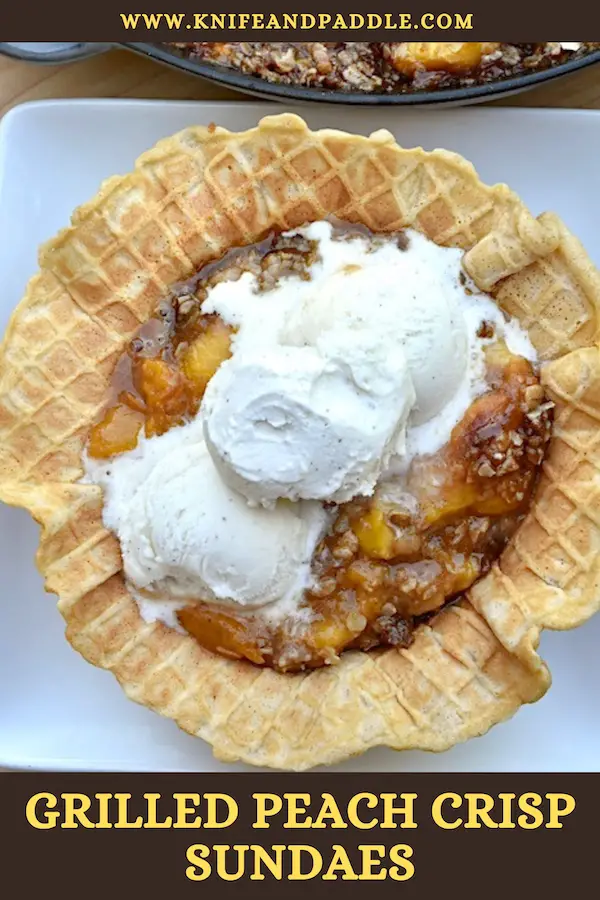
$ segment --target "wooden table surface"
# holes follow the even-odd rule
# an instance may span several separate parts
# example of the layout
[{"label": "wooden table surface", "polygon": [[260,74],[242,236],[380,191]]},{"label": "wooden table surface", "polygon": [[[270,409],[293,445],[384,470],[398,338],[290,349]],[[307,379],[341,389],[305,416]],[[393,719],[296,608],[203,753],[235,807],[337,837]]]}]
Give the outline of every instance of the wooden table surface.
[{"label": "wooden table surface", "polygon": [[[0,116],[14,105],[27,101],[54,98],[95,97],[126,97],[130,98],[202,100],[250,99],[245,95],[225,89],[124,50],[115,50],[88,60],[57,66],[36,65],[0,57]],[[600,108],[600,65],[596,65],[582,71],[505,100],[495,101],[493,105],[588,108]]]}]

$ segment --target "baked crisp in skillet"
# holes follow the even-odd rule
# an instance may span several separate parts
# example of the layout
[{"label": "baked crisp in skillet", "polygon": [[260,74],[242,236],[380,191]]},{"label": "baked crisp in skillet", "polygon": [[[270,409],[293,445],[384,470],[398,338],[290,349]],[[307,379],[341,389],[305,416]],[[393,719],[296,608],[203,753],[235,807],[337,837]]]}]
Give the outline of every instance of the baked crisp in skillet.
[{"label": "baked crisp in skillet", "polygon": [[402,93],[475,86],[550,68],[600,48],[600,42],[574,42],[505,43],[499,42],[399,42],[379,43],[357,42],[270,42],[177,42],[166,44],[186,58],[213,63],[275,83],[293,86],[311,87],[341,92]]}]

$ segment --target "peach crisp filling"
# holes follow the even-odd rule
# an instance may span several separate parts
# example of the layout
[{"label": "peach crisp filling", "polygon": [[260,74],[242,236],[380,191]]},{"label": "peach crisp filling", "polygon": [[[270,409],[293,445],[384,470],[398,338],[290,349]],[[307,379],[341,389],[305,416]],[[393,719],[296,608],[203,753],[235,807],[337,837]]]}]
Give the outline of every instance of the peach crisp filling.
[{"label": "peach crisp filling", "polygon": [[[452,432],[449,442],[434,456],[416,458],[400,486],[382,484],[373,498],[362,498],[337,507],[331,528],[315,551],[312,564],[313,584],[301,600],[309,615],[282,619],[196,602],[177,611],[179,622],[204,648],[234,658],[242,658],[286,672],[335,662],[342,651],[353,648],[367,650],[381,645],[408,646],[417,623],[466,590],[489,569],[526,515],[551,431],[551,404],[546,403],[537,375],[528,360],[511,354],[502,341],[486,345],[487,392],[475,400]],[[209,286],[225,278],[237,278],[243,269],[263,272],[267,288],[270,274],[301,270],[311,262],[310,242],[273,237],[254,248],[224,259],[220,266],[210,266],[179,290],[139,332],[116,367],[109,401],[101,419],[92,427],[87,451],[92,458],[103,459],[134,449],[142,430],[149,438],[187,421],[197,413],[207,383],[229,354],[232,331],[219,317],[200,313]]]}]

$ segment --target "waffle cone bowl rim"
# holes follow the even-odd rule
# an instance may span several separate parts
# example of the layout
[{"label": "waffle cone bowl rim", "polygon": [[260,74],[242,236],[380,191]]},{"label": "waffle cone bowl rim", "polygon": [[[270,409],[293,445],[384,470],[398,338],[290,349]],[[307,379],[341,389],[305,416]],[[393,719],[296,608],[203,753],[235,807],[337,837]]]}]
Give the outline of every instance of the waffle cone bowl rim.
[{"label": "waffle cone bowl rim", "polygon": [[[579,242],[553,213],[535,218],[505,185],[484,186],[471,164],[448,150],[403,149],[386,130],[365,137],[329,129],[312,132],[299,116],[283,113],[265,117],[245,133],[195,126],[163,140],[140,157],[131,173],[106,180],[92,199],[74,211],[70,225],[40,249],[39,268],[11,318],[0,351],[0,436],[8,448],[0,460],[0,501],[27,509],[42,528],[36,563],[65,620],[67,641],[90,663],[113,672],[129,698],[175,721],[182,729],[209,742],[216,758],[287,770],[302,770],[342,761],[374,746],[441,751],[485,732],[546,692],[551,674],[536,652],[542,629],[572,629],[588,619],[600,607],[600,563],[595,562],[600,530],[586,496],[596,465],[594,440],[584,443],[600,422],[600,276]],[[101,488],[79,484],[82,441],[105,397],[103,393],[71,431],[28,469],[22,466],[50,404],[65,400],[51,351],[73,321],[84,335],[112,338],[99,380],[107,385],[111,362],[136,329],[119,318],[135,308],[138,322],[149,316],[157,298],[141,300],[132,275],[107,294],[97,276],[122,272],[127,254],[153,273],[147,284],[176,282],[231,245],[231,222],[249,244],[258,227],[289,229],[311,204],[316,219],[348,212],[376,232],[416,227],[438,243],[464,248],[464,267],[475,282],[527,328],[543,362],[542,380],[557,409],[553,438],[530,514],[490,572],[418,631],[410,649],[345,652],[337,665],[301,674],[282,674],[213,655],[189,636],[142,620],[123,580],[118,542],[101,524]],[[564,296],[579,304],[578,320],[561,332]],[[35,345],[42,363],[31,387],[29,350]],[[159,212],[170,228],[162,244],[152,229]],[[48,307],[56,336],[39,332]],[[546,291],[542,330],[536,304]],[[192,232],[195,215],[201,219],[200,240]],[[88,383],[97,359],[90,348]],[[36,408],[34,387],[44,395],[44,403]],[[153,213],[140,225],[144,202]],[[18,379],[24,372],[28,395]],[[378,215],[389,219],[378,228]]]}]

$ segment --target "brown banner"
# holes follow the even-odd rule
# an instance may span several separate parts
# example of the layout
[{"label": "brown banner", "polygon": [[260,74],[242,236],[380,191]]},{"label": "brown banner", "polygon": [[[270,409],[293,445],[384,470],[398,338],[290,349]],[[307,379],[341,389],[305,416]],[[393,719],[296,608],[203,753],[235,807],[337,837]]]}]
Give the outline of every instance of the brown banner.
[{"label": "brown banner", "polygon": [[547,900],[577,894],[577,886],[595,882],[597,863],[597,810],[600,805],[600,774],[353,774],[261,775],[43,774],[0,774],[0,831],[3,885],[19,889],[7,895],[28,897],[56,886],[63,897],[183,896],[182,889],[210,898],[323,897],[334,889],[336,896],[352,898],[371,896],[430,898],[456,894],[462,898],[543,896]]},{"label": "brown banner", "polygon": [[86,37],[104,41],[239,40],[403,40],[408,37],[429,40],[478,40],[490,37],[526,38],[557,37],[561,33],[591,39],[599,34],[600,18],[597,6],[587,0],[572,0],[567,8],[556,0],[543,4],[505,0],[501,3],[489,3],[484,0],[460,0],[454,2],[387,3],[345,2],[339,4],[310,2],[296,4],[272,2],[263,6],[247,2],[211,3],[176,2],[172,0],[105,0],[100,4],[78,4],[65,0],[49,4],[41,0],[23,3],[3,3],[0,12],[0,26],[4,37],[24,35],[42,42],[51,38]]}]

